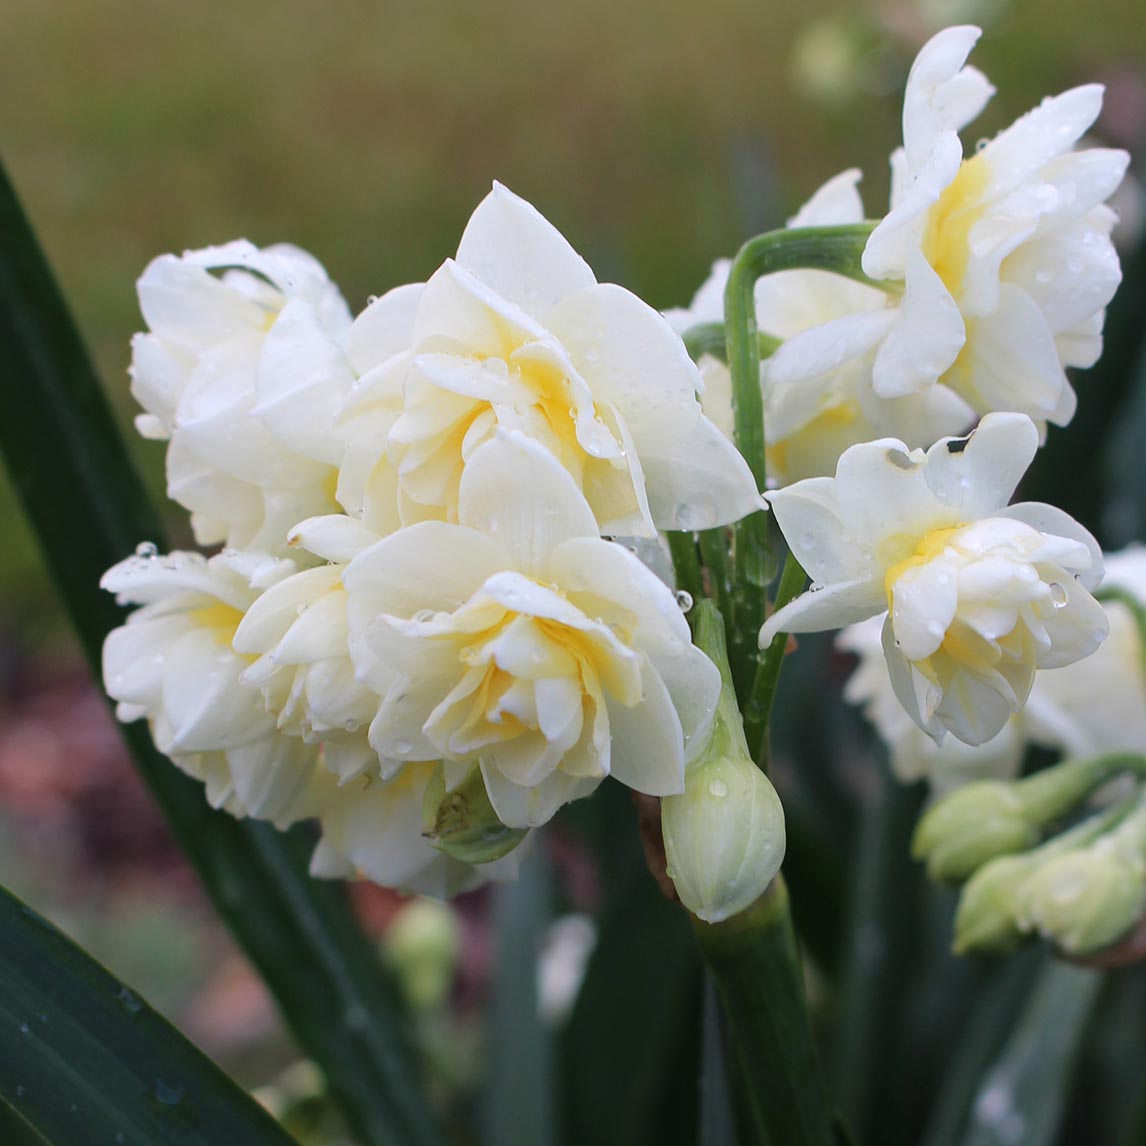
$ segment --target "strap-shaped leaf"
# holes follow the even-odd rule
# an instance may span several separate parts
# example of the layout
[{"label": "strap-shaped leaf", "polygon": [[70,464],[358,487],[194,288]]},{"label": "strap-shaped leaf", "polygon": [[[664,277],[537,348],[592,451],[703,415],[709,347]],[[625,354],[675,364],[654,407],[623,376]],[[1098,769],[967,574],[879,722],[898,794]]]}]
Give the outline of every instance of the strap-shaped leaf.
[{"label": "strap-shaped leaf", "polygon": [[9,1108],[5,1115],[12,1135],[34,1143],[36,1134],[49,1143],[95,1142],[192,1146],[238,1143],[251,1146],[287,1146],[294,1141],[254,1099],[241,1089],[160,1015],[39,915],[0,888],[0,1086],[0,1098]]},{"label": "strap-shaped leaf", "polygon": [[[401,1146],[437,1146],[441,1141],[410,1054],[396,994],[348,910],[341,889],[308,879],[305,833],[279,834],[265,824],[236,820],[208,808],[202,790],[153,749],[146,729],[137,724],[123,729],[135,762],[225,921],[266,982],[305,1051],[320,1064],[356,1135],[364,1142]],[[11,186],[0,169],[0,448],[82,645],[97,675],[103,637],[122,617],[112,598],[97,587],[101,573],[144,541],[162,544],[159,528],[126,452],[80,337]]]}]

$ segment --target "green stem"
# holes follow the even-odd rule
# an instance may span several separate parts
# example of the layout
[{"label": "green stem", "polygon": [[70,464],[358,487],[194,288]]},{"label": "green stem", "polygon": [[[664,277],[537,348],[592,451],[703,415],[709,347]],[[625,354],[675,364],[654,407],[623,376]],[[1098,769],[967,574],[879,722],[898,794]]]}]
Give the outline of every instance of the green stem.
[{"label": "green stem", "polygon": [[702,531],[698,536],[701,559],[709,574],[710,589],[714,594],[726,627],[726,635],[734,627],[735,621],[732,597],[731,575],[729,567],[729,550],[730,532],[723,528]]},{"label": "green stem", "polygon": [[[697,362],[705,355],[712,357],[727,363],[727,349],[724,323],[700,323],[688,329],[682,337],[691,358]],[[765,359],[780,347],[783,340],[759,331],[757,338],[760,358]]]},{"label": "green stem", "polygon": [[1053,822],[1076,806],[1093,791],[1108,780],[1121,773],[1129,772],[1141,778],[1146,778],[1146,756],[1132,753],[1111,753],[1081,760],[1072,760],[1048,768],[1015,782],[1013,787],[1023,800],[1024,814],[1032,821],[1044,825]]},{"label": "green stem", "polygon": [[[762,276],[790,269],[820,269],[893,291],[900,287],[871,280],[861,270],[862,253],[874,224],[865,223],[836,227],[784,229],[763,234],[747,241],[732,262],[724,297],[727,359],[731,374],[735,440],[761,492],[765,491],[767,478],[763,397],[760,384],[760,349],[755,302],[755,282]],[[751,682],[751,666],[757,662],[756,635],[763,621],[765,588],[771,577],[768,517],[761,510],[742,519],[735,526],[734,571],[734,602],[737,613],[732,654],[736,678],[746,683]]]},{"label": "green stem", "polygon": [[693,919],[694,931],[713,977],[735,1047],[753,1117],[757,1143],[790,1146],[832,1146],[834,1140],[827,1087],[822,1074],[807,1012],[802,968],[790,916],[787,891],[781,876],[777,876],[766,892],[750,908],[714,926]]},{"label": "green stem", "polygon": [[[777,686],[787,647],[788,633],[778,633],[760,658],[745,711],[745,730],[750,752],[761,768],[767,773],[770,765],[770,748],[769,727]],[[773,604],[775,610],[782,608],[802,591],[807,575],[790,551],[786,558]]]},{"label": "green stem", "polygon": [[699,601],[704,595],[702,571],[697,549],[696,535],[692,533],[672,531],[667,534],[677,591],[687,592],[694,601]]},{"label": "green stem", "polygon": [[[154,749],[146,727],[137,723],[122,728],[135,764],[224,921],[264,979],[305,1052],[323,1069],[332,1093],[361,1142],[427,1146],[441,1141],[409,1047],[403,1012],[339,886],[319,884],[306,875],[312,841],[303,829],[281,834],[268,825],[210,810],[201,788]],[[70,314],[12,188],[0,168],[0,347],[5,382],[0,388],[0,449],[96,680],[104,637],[122,621],[122,611],[98,585],[102,572],[144,540],[162,545],[162,535]]]}]

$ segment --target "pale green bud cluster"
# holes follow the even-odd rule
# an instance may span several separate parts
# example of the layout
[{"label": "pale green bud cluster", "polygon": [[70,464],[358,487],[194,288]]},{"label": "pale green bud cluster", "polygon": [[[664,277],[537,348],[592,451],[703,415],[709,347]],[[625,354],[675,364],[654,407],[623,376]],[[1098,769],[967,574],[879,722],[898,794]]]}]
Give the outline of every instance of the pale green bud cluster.
[{"label": "pale green bud cluster", "polygon": [[722,669],[723,687],[708,748],[686,769],[684,793],[661,799],[661,819],[668,873],[684,906],[706,923],[718,923],[750,906],[764,891],[781,867],[786,843],[783,808],[774,787],[749,754],[727,667],[720,616],[703,602],[696,623],[695,641]]},{"label": "pale green bud cluster", "polygon": [[1024,852],[1038,844],[1047,828],[1080,804],[1095,789],[1120,771],[1141,771],[1146,761],[1134,756],[1115,754],[1067,762],[1018,781],[983,781],[962,786],[932,806],[921,819],[912,842],[912,856],[927,862],[930,878],[955,883],[968,878],[984,864],[996,857]]},{"label": "pale green bud cluster", "polygon": [[955,950],[1009,950],[1031,934],[1040,935],[1070,955],[1086,955],[1109,946],[1131,929],[1146,913],[1146,797],[1140,794],[1023,855],[999,857],[985,864],[968,880],[961,897],[955,923]]},{"label": "pale green bud cluster", "polygon": [[926,859],[930,877],[935,880],[954,881],[965,878],[986,862],[996,857],[1024,851],[1038,843],[1040,836],[1038,825],[1031,822],[1017,785],[999,781],[984,781],[966,785],[932,807],[921,820],[913,840],[912,851],[916,859]]}]

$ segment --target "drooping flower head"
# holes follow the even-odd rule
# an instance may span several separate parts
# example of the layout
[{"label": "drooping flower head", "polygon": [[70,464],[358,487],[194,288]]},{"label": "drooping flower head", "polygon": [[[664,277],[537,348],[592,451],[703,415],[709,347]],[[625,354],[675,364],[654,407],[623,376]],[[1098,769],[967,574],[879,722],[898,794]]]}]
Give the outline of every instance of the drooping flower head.
[{"label": "drooping flower head", "polygon": [[939,740],[947,729],[968,744],[980,744],[999,733],[1010,715],[1024,705],[1038,669],[1066,665],[1092,653],[1108,632],[1106,615],[1090,593],[1102,577],[1102,556],[1092,536],[1064,512],[1039,503],[1006,504],[1038,447],[1038,431],[1025,415],[989,415],[967,439],[943,439],[927,451],[908,451],[901,441],[885,440],[851,447],[841,458],[834,478],[811,478],[768,496],[782,532],[813,581],[812,589],[774,614],[760,631],[763,645],[779,632],[806,632],[841,627],[889,611],[883,630],[884,647],[894,691],[913,721]]},{"label": "drooping flower head", "polygon": [[164,254],[151,262],[138,282],[139,303],[149,330],[133,338],[132,391],[146,412],[135,420],[143,436],[169,440],[167,459],[168,494],[190,511],[197,541],[283,554],[289,528],[305,517],[334,510],[335,470],[343,451],[333,432],[333,416],[353,378],[338,349],[352,320],[340,293],[311,255],[284,244],[261,250],[243,240],[178,256]]},{"label": "drooping flower head", "polygon": [[693,644],[674,594],[621,545],[600,539],[594,515],[568,471],[542,446],[518,432],[501,431],[472,454],[460,479],[457,523],[425,522],[404,528],[353,558],[344,574],[351,647],[361,678],[385,697],[371,727],[371,741],[381,757],[397,761],[445,759],[448,784],[458,783],[477,763],[496,813],[508,826],[523,827],[544,823],[562,803],[589,792],[609,773],[638,790],[658,795],[682,791],[685,756],[701,748],[720,688],[719,672]]},{"label": "drooping flower head", "polygon": [[682,343],[664,318],[622,287],[598,283],[587,264],[534,208],[498,184],[471,216],[456,254],[423,285],[401,287],[377,300],[357,321],[350,356],[361,377],[340,419],[354,446],[348,451],[340,479],[340,499],[350,512],[359,513],[382,487],[381,502],[390,504],[395,486],[401,523],[458,519],[459,492],[467,459],[500,428],[520,431],[546,448],[573,477],[605,534],[649,537],[658,529],[698,529],[731,522],[761,506],[747,464],[702,412],[698,397],[702,382]]}]

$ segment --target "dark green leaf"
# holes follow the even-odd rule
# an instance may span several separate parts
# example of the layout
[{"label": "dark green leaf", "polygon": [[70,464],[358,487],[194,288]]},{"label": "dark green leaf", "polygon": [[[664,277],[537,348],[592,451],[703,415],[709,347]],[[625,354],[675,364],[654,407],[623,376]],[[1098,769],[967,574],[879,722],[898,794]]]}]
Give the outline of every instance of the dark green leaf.
[{"label": "dark green leaf", "polygon": [[698,1118],[699,1025],[701,976],[698,956],[685,913],[663,896],[644,866],[629,797],[619,785],[607,784],[577,812],[598,830],[597,846],[607,898],[598,920],[598,941],[561,1044],[562,1142],[570,1146],[696,1146]]},{"label": "dark green leaf", "polygon": [[113,1143],[215,1146],[220,1143],[242,1143],[246,1146],[286,1146],[293,1141],[261,1106],[142,1000],[52,926],[0,888],[0,1099],[9,1106],[10,1136],[4,1140],[34,1142],[36,1133],[49,1143]]},{"label": "dark green leaf", "polygon": [[490,1054],[485,1097],[485,1140],[488,1146],[550,1146],[556,1135],[554,1084],[554,1050],[551,1033],[541,1022],[538,1004],[538,956],[552,912],[552,890],[546,855],[533,855],[523,867],[517,881],[499,885],[494,889],[496,938],[493,992],[489,1031]]},{"label": "dark green leaf", "polygon": [[1102,982],[1101,972],[1052,960],[1041,973],[1016,1027],[993,1065],[980,1082],[969,1112],[969,1122],[960,1146],[1050,1146],[1054,1142],[1069,1092],[1071,1073]]}]

